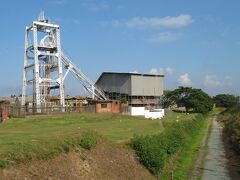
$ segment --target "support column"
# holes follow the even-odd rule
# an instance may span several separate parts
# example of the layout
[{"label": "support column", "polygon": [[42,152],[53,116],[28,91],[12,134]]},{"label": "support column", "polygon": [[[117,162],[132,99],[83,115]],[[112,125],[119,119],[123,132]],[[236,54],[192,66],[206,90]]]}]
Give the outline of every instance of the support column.
[{"label": "support column", "polygon": [[34,48],[34,57],[35,69],[34,73],[35,89],[34,87],[35,91],[36,92],[32,92],[35,93],[35,98],[36,98],[35,102],[36,104],[35,106],[37,110],[37,112],[41,112],[40,106],[41,108],[40,92],[40,86],[39,69],[38,52],[38,48],[37,31],[37,27],[35,24],[33,27],[33,32]]},{"label": "support column", "polygon": [[57,42],[57,46],[58,56],[57,54],[58,60],[58,73],[59,81],[58,79],[60,94],[60,102],[61,106],[65,107],[63,106],[65,106],[64,91],[63,79],[62,64],[62,59],[61,61],[62,57],[61,47],[60,36],[60,31],[58,27],[56,30]]},{"label": "support column", "polygon": [[27,56],[28,40],[28,27],[26,27],[25,34],[25,43],[24,54],[24,58],[23,73],[22,88],[22,94],[21,105],[24,106],[26,102],[26,94],[27,80],[26,78],[27,74],[27,70],[25,68],[27,65]]},{"label": "support column", "polygon": [[95,97],[95,88],[93,84],[92,86],[92,98],[94,101]]}]

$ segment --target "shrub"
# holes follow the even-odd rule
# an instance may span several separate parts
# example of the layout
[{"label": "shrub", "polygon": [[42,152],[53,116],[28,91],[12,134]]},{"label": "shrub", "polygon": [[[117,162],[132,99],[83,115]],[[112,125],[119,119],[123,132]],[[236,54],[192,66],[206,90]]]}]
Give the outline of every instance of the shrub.
[{"label": "shrub", "polygon": [[160,135],[161,136],[156,136],[138,137],[134,137],[130,143],[134,150],[135,148],[136,153],[139,158],[139,160],[148,170],[154,174],[157,174],[163,167],[167,160],[167,152],[165,148],[164,147],[166,146],[165,141],[162,141],[160,140],[166,138],[164,137]]},{"label": "shrub", "polygon": [[87,131],[83,133],[79,143],[80,146],[85,149],[90,150],[96,146],[97,140],[97,136],[96,132],[88,131]]},{"label": "shrub", "polygon": [[222,116],[220,119],[224,124],[224,133],[228,136],[226,136],[228,139],[231,145],[236,152],[239,153],[240,149],[240,105],[236,105],[228,109],[223,113],[222,112]]},{"label": "shrub", "polygon": [[66,153],[68,153],[70,150],[70,145],[66,143],[61,143],[60,146],[60,150]]},{"label": "shrub", "polygon": [[240,116],[233,115],[233,116],[228,119],[225,123],[224,132],[227,133],[228,137],[232,146],[236,151],[237,152],[239,152],[240,148]]},{"label": "shrub", "polygon": [[200,131],[204,124],[204,117],[205,116],[201,115],[196,117],[196,119],[188,121],[175,122],[162,133],[155,135],[143,137],[144,136],[136,136],[130,141],[130,145],[135,151],[138,157],[140,162],[152,173],[156,175],[161,171],[171,155],[173,155],[187,146],[194,138]]},{"label": "shrub", "polygon": [[165,132],[165,137],[166,135],[165,139],[167,139],[167,144],[166,151],[167,149],[167,154],[171,155],[177,152],[184,143],[185,137],[184,139],[184,134],[181,129],[175,130],[177,129],[173,128]]},{"label": "shrub", "polygon": [[6,161],[2,160],[0,160],[0,168],[5,168],[6,164]]}]

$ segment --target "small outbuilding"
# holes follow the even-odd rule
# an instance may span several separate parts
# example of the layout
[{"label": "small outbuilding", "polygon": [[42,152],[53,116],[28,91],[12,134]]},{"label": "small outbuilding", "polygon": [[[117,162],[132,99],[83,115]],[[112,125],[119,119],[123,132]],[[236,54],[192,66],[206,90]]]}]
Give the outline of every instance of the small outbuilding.
[{"label": "small outbuilding", "polygon": [[10,102],[8,101],[0,101],[0,122],[2,122],[7,119],[9,118],[9,106]]},{"label": "small outbuilding", "polygon": [[120,101],[97,101],[96,104],[96,112],[99,113],[120,113],[121,111],[121,105]]}]

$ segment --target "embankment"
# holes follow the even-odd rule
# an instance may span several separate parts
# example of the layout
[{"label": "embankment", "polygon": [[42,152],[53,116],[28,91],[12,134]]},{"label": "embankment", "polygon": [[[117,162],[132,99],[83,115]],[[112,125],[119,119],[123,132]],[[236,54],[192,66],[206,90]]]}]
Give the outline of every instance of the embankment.
[{"label": "embankment", "polygon": [[63,179],[67,180],[92,179],[154,179],[154,177],[143,167],[138,162],[135,157],[134,152],[126,149],[113,146],[100,140],[97,144],[96,147],[89,151],[81,148],[77,148],[69,152],[59,154],[56,156],[49,159],[38,159],[23,163],[13,165],[9,165],[5,168],[0,170],[0,174],[1,180],[8,180],[31,179]]},{"label": "embankment", "polygon": [[171,123],[165,124],[165,128],[164,132],[157,135],[147,136],[137,136],[131,140],[131,145],[136,152],[139,158],[139,161],[151,172],[161,179],[167,179],[171,178],[176,179],[185,179],[187,175],[186,172],[191,166],[193,162],[193,158],[197,150],[206,129],[207,125],[207,116],[201,115],[197,115],[194,119],[190,120],[184,120],[176,121]]}]

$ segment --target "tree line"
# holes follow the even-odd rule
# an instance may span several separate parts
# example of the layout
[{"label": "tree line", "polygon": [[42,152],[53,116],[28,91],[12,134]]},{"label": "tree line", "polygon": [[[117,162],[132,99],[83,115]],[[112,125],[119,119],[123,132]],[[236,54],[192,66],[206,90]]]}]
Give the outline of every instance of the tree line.
[{"label": "tree line", "polygon": [[175,107],[184,107],[186,113],[194,112],[198,113],[202,113],[205,114],[209,112],[213,109],[214,105],[217,107],[222,107],[227,108],[232,107],[238,103],[239,103],[239,97],[233,96],[235,95],[225,94],[220,94],[213,97],[211,97],[205,92],[203,90],[190,87],[180,87],[172,91],[168,90],[164,92],[164,97],[161,103],[164,108]]}]

